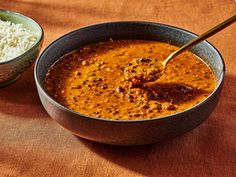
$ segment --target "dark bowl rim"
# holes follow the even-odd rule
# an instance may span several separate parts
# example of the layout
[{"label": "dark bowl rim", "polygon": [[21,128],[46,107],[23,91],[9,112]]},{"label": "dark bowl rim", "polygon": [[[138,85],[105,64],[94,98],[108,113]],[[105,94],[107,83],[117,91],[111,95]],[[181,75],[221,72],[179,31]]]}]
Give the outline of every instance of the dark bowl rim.
[{"label": "dark bowl rim", "polygon": [[30,21],[40,29],[40,36],[37,40],[37,42],[26,51],[20,55],[11,59],[1,62],[0,60],[0,65],[6,64],[18,59],[22,58],[23,57],[39,46],[39,45],[43,39],[44,37],[44,31],[41,25],[35,20],[18,12],[16,12],[4,9],[0,9],[0,12],[4,12],[6,13],[13,14],[20,17],[21,18],[23,18]]},{"label": "dark bowl rim", "polygon": [[36,61],[34,69],[34,75],[36,84],[39,92],[45,96],[50,102],[54,104],[61,109],[65,111],[67,111],[75,115],[88,118],[93,120],[96,121],[102,121],[116,123],[131,123],[144,122],[155,121],[159,121],[163,119],[172,118],[181,114],[185,114],[185,113],[193,110],[201,106],[202,105],[213,96],[216,94],[223,82],[225,74],[225,63],[222,56],[218,50],[209,42],[207,40],[201,41],[206,43],[215,50],[220,57],[223,67],[221,72],[220,77],[214,90],[211,94],[202,101],[194,106],[180,112],[179,112],[165,116],[147,119],[135,120],[113,120],[102,118],[98,118],[82,114],[78,112],[72,110],[64,106],[51,97],[39,83],[38,78],[38,66],[44,55],[50,48],[50,47],[58,42],[62,39],[70,35],[79,31],[100,26],[112,24],[126,24],[130,23],[135,24],[143,24],[155,26],[155,25],[170,28],[193,35],[195,37],[199,36],[198,35],[185,29],[165,24],[161,23],[145,21],[110,21],[112,22],[95,23],[97,24],[88,25],[74,30],[63,35],[52,42],[44,49],[40,56]]}]

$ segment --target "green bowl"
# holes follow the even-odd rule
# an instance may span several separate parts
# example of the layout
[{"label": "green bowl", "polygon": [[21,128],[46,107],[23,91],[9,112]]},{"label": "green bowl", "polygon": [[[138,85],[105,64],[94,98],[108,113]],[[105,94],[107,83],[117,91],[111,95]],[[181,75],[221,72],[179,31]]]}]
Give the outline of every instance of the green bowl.
[{"label": "green bowl", "polygon": [[37,39],[35,43],[32,47],[22,54],[16,57],[6,61],[2,62],[0,60],[0,87],[3,87],[8,85],[12,83],[18,79],[24,71],[32,65],[37,58],[43,42],[43,38],[44,34],[42,27],[36,22],[34,20],[19,13],[14,12],[0,9],[0,19],[4,21],[8,21],[12,22],[16,24],[22,24],[24,28],[28,29],[32,31],[37,35]]}]

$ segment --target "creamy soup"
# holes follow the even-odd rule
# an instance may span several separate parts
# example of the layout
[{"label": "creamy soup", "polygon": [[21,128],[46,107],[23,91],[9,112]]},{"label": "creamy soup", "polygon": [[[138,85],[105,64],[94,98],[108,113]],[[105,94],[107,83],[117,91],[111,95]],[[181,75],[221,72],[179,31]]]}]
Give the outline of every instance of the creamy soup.
[{"label": "creamy soup", "polygon": [[[94,117],[116,120],[136,120],[156,118],[176,113],[192,107],[202,101],[212,93],[216,84],[216,79],[214,74],[208,65],[195,55],[187,51],[172,59],[168,64],[162,76],[157,80],[156,84],[149,87],[139,84],[134,83],[130,77],[135,75],[136,71],[132,69],[127,70],[127,65],[133,62],[145,62],[146,59],[151,58],[157,61],[164,61],[169,54],[178,49],[178,47],[165,43],[155,41],[135,40],[109,40],[111,41],[101,42],[82,47],[61,57],[49,70],[46,76],[44,85],[47,93],[60,103],[66,107],[82,114]],[[142,71],[152,73],[154,78],[158,73],[152,65],[142,65]]]}]

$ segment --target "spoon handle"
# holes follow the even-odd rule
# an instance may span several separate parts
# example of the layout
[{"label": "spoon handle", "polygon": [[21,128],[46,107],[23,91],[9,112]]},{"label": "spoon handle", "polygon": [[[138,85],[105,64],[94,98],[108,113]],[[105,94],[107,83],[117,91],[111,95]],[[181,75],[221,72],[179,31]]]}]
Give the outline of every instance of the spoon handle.
[{"label": "spoon handle", "polygon": [[231,17],[214,27],[201,35],[196,38],[183,46],[174,52],[170,55],[168,57],[164,62],[164,65],[166,65],[170,60],[171,59],[176,56],[188,49],[192,47],[206,39],[210,37],[218,32],[222,30],[236,21],[236,15],[235,15]]}]

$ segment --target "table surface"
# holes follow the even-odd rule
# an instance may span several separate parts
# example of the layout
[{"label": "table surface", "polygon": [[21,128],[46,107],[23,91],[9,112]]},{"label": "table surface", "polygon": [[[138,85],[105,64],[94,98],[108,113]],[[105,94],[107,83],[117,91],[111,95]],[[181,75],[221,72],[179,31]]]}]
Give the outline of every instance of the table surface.
[{"label": "table surface", "polygon": [[[14,84],[0,90],[0,177],[22,176],[26,177],[47,176],[126,176],[146,176],[181,177],[185,176],[198,177],[210,176],[219,177],[236,177],[236,171],[236,78],[236,41],[236,23],[208,40],[221,52],[225,60],[227,72],[222,95],[219,103],[216,109],[207,121],[192,131],[182,136],[166,142],[153,145],[136,147],[117,147],[99,144],[75,137],[52,120],[41,105],[36,89],[33,76],[33,66]],[[143,20],[164,23],[184,28],[199,34],[236,13],[236,4],[234,0],[156,0],[96,0],[65,0],[50,1],[46,0],[14,0],[8,1],[0,0],[0,9],[7,9],[19,12],[33,18],[41,24],[45,32],[44,48],[55,39],[68,32],[83,26],[107,21],[128,20]]]}]

